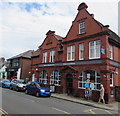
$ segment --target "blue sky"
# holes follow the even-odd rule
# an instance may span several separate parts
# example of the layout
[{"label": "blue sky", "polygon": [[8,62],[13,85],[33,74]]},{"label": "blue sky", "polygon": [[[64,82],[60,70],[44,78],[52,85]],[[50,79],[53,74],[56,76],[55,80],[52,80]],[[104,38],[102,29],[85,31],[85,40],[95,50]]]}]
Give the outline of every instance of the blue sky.
[{"label": "blue sky", "polygon": [[[38,2],[41,0],[31,0],[35,2],[22,2],[18,0],[20,2],[13,2],[16,0],[3,0],[7,2],[0,2],[0,31],[0,37],[1,35],[0,42],[1,40],[0,47],[0,57],[10,58],[11,57],[18,54],[31,49],[34,50],[38,48],[38,47],[43,41],[46,36],[47,35],[45,35],[48,30],[53,30],[57,32],[55,33],[62,36],[65,37],[77,13],[77,9],[78,5],[83,1],[79,0],[76,2],[72,0],[70,1],[72,2],[65,1],[67,2],[60,2],[59,0],[54,2]],[[118,3],[117,0],[106,0],[106,2],[101,0],[101,2],[97,2],[94,0],[91,2],[88,1],[90,0],[86,0],[86,2],[88,6],[88,10],[89,12],[94,14],[95,18],[96,19],[105,25],[110,25],[110,30],[111,28],[114,32],[118,33],[118,6],[117,8]]]}]

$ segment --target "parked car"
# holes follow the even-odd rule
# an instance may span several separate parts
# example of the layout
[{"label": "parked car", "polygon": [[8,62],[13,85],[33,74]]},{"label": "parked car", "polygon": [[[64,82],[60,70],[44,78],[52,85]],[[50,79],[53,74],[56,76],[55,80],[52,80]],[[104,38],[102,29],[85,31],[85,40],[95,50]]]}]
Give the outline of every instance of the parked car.
[{"label": "parked car", "polygon": [[0,79],[0,87],[2,87],[2,85],[3,79]]},{"label": "parked car", "polygon": [[2,82],[2,87],[6,88],[10,88],[10,85],[11,83],[9,79],[3,79]]},{"label": "parked car", "polygon": [[28,94],[33,94],[37,96],[37,97],[42,96],[46,96],[50,97],[51,95],[51,93],[50,88],[46,87],[40,83],[38,82],[31,82],[30,84],[26,85],[26,88],[25,93]]},{"label": "parked car", "polygon": [[25,91],[26,82],[23,80],[13,79],[11,82],[10,87],[11,91],[13,88],[13,90],[20,91]]}]

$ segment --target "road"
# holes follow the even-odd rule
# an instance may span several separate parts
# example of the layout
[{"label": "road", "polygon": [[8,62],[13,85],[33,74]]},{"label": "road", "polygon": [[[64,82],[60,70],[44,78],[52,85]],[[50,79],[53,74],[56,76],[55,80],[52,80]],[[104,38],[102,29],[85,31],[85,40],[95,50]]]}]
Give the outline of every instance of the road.
[{"label": "road", "polygon": [[32,95],[27,95],[23,92],[18,92],[11,90],[2,88],[2,108],[0,109],[0,113],[5,114],[112,114],[113,112],[106,110],[96,108],[89,106],[76,103],[70,102],[71,101],[66,101],[64,100],[51,97],[38,97],[38,98]]}]

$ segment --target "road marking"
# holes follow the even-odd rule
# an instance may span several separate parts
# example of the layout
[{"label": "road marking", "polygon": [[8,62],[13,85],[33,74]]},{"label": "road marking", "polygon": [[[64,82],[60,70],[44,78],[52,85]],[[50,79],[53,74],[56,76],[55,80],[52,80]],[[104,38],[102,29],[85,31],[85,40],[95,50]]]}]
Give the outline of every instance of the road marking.
[{"label": "road marking", "polygon": [[[90,112],[93,114],[97,114],[91,110],[93,110],[93,109],[90,109]],[[95,110],[96,109],[94,109],[94,110]]]},{"label": "road marking", "polygon": [[0,108],[0,112],[3,114],[8,114],[6,111]]},{"label": "road marking", "polygon": [[58,111],[62,112],[66,114],[71,114],[67,112],[53,107],[51,108],[54,109]]},{"label": "road marking", "polygon": [[85,112],[89,112],[93,114],[97,114],[94,112],[92,111],[94,110],[101,110],[107,112],[108,114],[112,114],[110,111],[102,109],[94,108],[93,109],[89,109],[82,111]]}]

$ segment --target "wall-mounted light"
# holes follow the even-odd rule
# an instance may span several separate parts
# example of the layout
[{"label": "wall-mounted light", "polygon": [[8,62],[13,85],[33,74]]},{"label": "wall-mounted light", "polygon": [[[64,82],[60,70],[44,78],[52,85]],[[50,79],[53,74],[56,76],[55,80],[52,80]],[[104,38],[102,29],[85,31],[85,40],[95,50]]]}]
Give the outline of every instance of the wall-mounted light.
[{"label": "wall-mounted light", "polygon": [[38,71],[38,68],[34,69],[37,71]]},{"label": "wall-mounted light", "polygon": [[31,74],[31,72],[28,73]]}]

